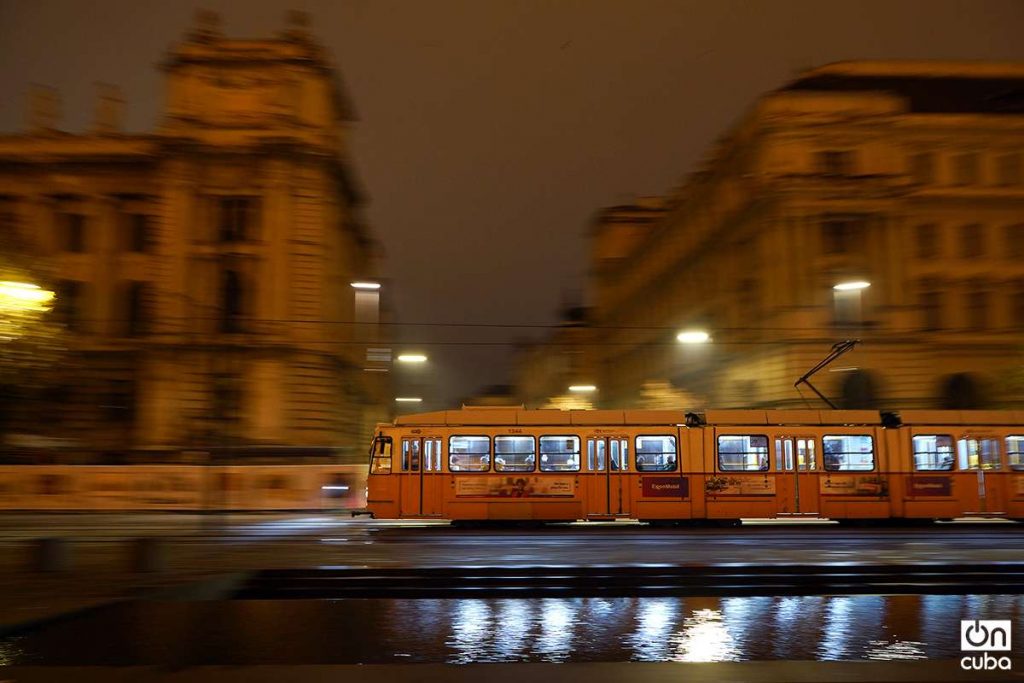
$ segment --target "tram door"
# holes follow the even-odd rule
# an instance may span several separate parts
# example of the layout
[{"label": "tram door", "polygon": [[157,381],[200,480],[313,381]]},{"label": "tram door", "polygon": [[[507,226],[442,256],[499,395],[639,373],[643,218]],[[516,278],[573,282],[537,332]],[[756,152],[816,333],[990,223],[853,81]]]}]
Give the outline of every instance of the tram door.
[{"label": "tram door", "polygon": [[1005,508],[1000,471],[1002,469],[999,451],[999,439],[971,436],[958,438],[958,469],[971,475],[966,478],[965,485],[959,488],[963,496],[964,512],[968,514],[975,513],[1005,513]]},{"label": "tram door", "polygon": [[441,439],[432,437],[422,438],[402,438],[400,481],[401,516],[440,516],[442,512],[443,478],[441,463]]},{"label": "tram door", "polygon": [[781,515],[818,515],[819,511],[818,471],[819,467],[814,437],[776,437],[775,442],[776,459],[778,512]]},{"label": "tram door", "polygon": [[615,437],[609,438],[587,438],[587,466],[588,490],[587,511],[589,516],[611,516],[626,515],[629,511],[627,479],[624,475],[628,468],[628,439]]}]

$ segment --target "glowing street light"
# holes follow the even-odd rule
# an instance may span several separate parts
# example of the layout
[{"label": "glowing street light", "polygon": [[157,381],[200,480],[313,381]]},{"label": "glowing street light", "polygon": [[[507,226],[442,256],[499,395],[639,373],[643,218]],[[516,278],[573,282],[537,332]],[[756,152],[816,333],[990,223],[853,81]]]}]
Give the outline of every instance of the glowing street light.
[{"label": "glowing street light", "polygon": [[568,387],[569,391],[574,392],[580,393],[593,392],[598,388],[594,385],[572,385]]},{"label": "glowing street light", "polygon": [[866,289],[872,285],[866,281],[850,281],[836,284],[832,287],[836,291],[853,291]]},{"label": "glowing street light", "polygon": [[36,284],[14,281],[0,281],[0,308],[13,311],[33,311],[44,312],[48,310],[55,295],[53,291],[43,289]]},{"label": "glowing street light", "polygon": [[428,360],[427,356],[422,354],[400,354],[397,358],[398,361],[404,363],[423,363]]},{"label": "glowing street light", "polygon": [[422,398],[418,397],[396,397],[394,402],[403,403],[418,403],[422,402]]},{"label": "glowing street light", "polygon": [[378,290],[381,288],[381,284],[377,282],[363,281],[357,281],[349,283],[351,287],[358,290]]},{"label": "glowing street light", "polygon": [[687,330],[679,333],[676,338],[680,343],[691,344],[699,344],[708,342],[710,340],[710,336],[706,331],[698,330]]}]

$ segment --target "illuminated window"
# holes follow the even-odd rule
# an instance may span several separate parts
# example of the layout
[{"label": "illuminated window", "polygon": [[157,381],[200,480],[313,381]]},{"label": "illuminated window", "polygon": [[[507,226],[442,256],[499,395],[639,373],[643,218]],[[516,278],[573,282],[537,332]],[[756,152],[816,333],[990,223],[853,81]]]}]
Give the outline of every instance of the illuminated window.
[{"label": "illuminated window", "polygon": [[823,436],[824,469],[828,471],[869,471],[874,469],[874,454],[872,437],[865,435],[832,435],[834,436]]},{"label": "illuminated window", "polygon": [[440,472],[442,468],[441,439],[428,438],[430,439],[424,439],[423,445],[424,455],[424,471],[431,472]]},{"label": "illuminated window", "polygon": [[392,465],[392,441],[391,437],[379,437],[374,440],[372,447],[372,458],[370,472],[372,474],[390,474]]},{"label": "illuminated window", "polygon": [[1024,470],[1024,436],[1015,435],[1006,437],[1006,441],[1007,462],[1010,468],[1016,470]]},{"label": "illuminated window", "polygon": [[910,158],[910,174],[914,183],[924,185],[935,183],[935,164],[934,155],[930,152],[921,152],[913,154]]},{"label": "illuminated window", "polygon": [[536,461],[536,447],[534,438],[530,436],[495,436],[495,471],[506,471],[521,472],[534,470]]},{"label": "illuminated window", "polygon": [[612,471],[625,471],[629,470],[628,439],[611,439],[609,442],[609,466]]},{"label": "illuminated window", "polygon": [[636,437],[636,469],[641,472],[648,471],[672,471],[677,469],[677,459],[676,440],[675,436],[654,436],[645,435]]},{"label": "illuminated window", "polygon": [[718,440],[718,461],[719,469],[723,471],[765,471],[769,470],[768,449],[768,437],[760,435],[719,435]]},{"label": "illuminated window", "polygon": [[998,439],[992,438],[960,438],[958,442],[959,468],[963,470],[996,470],[1000,469],[1000,463],[998,445]]},{"label": "illuminated window", "polygon": [[415,439],[402,439],[401,466],[402,471],[418,472],[420,469],[420,440]]},{"label": "illuminated window", "polygon": [[917,435],[912,438],[914,465],[915,470],[922,471],[945,471],[952,470],[954,461],[953,454],[952,437],[945,435]]},{"label": "illuminated window", "polygon": [[449,469],[453,472],[471,472],[488,471],[490,467],[490,438],[485,436],[451,436],[449,440]]},{"label": "illuminated window", "polygon": [[587,459],[589,471],[605,471],[606,449],[606,445],[604,439],[588,439],[587,444]]},{"label": "illuminated window", "polygon": [[580,438],[576,436],[540,436],[540,471],[580,471]]}]

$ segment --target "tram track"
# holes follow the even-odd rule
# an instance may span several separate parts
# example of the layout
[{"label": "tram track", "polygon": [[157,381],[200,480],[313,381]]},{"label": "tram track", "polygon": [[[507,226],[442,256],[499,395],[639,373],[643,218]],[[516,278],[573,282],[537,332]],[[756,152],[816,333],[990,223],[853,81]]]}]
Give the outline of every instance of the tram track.
[{"label": "tram track", "polygon": [[252,574],[232,598],[237,599],[453,598],[725,596],[833,595],[838,594],[1024,594],[1024,562],[992,562],[988,563],[880,564],[843,563],[758,565],[737,563],[670,566],[665,565],[473,567],[367,568],[330,568],[291,570],[266,570]]}]

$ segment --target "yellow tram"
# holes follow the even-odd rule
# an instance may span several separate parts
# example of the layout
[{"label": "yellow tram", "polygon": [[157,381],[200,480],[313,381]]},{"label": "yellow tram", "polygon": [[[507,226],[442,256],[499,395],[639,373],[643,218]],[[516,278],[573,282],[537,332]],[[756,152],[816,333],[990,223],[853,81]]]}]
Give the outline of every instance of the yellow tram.
[{"label": "yellow tram", "polygon": [[533,410],[487,407],[408,415],[378,426],[371,448],[367,508],[377,518],[432,518],[456,520],[522,520],[553,521],[635,519],[646,521],[735,520],[742,518],[822,517],[841,520],[898,518],[937,519],[970,516],[1024,519],[1024,411],[911,411],[723,410],[697,414],[668,410]]}]

